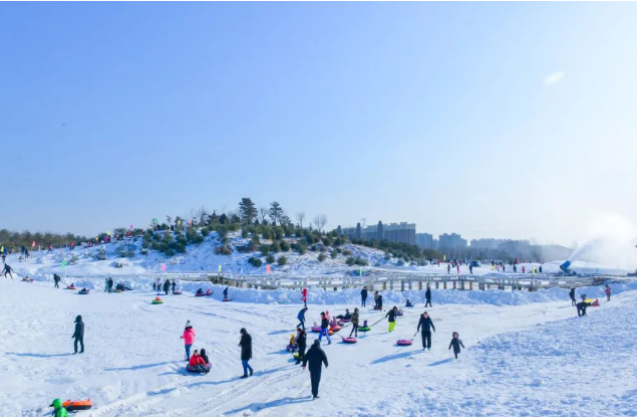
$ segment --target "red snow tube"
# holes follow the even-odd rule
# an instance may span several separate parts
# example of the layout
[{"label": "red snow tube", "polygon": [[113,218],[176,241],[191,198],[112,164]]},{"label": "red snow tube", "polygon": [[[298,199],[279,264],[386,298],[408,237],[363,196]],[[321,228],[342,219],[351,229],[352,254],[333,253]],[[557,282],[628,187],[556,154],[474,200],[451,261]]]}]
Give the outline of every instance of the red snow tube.
[{"label": "red snow tube", "polygon": [[332,326],[329,331],[336,332],[341,330],[341,327],[337,325],[336,326]]},{"label": "red snow tube", "polygon": [[66,287],[67,290],[75,290],[78,288],[76,287],[72,284]]},{"label": "red snow tube", "polygon": [[353,337],[345,337],[343,338],[342,339],[343,343],[352,344],[357,343],[357,338]]},{"label": "red snow tube", "polygon": [[401,339],[397,341],[396,344],[400,346],[408,346],[412,345],[413,341],[408,339]]},{"label": "red snow tube", "polygon": [[226,298],[225,298],[221,301],[225,302],[229,302],[233,300],[232,299]]},{"label": "red snow tube", "polygon": [[74,411],[87,410],[91,408],[92,408],[92,402],[90,398],[84,401],[76,401],[68,400],[61,405],[68,411]]},{"label": "red snow tube", "polygon": [[313,326],[311,329],[312,332],[316,333],[320,333],[322,329],[322,328],[317,326]]}]

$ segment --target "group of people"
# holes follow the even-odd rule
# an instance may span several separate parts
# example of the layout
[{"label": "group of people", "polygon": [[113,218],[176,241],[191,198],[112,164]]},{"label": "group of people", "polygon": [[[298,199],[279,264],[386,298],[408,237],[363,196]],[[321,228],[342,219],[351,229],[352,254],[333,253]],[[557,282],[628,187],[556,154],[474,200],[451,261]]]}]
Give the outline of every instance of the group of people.
[{"label": "group of people", "polygon": [[175,280],[170,281],[172,280],[166,279],[162,285],[161,279],[158,278],[153,284],[153,291],[161,292],[163,289],[163,291],[167,296],[172,289],[172,294],[175,294],[177,285]]},{"label": "group of people", "polygon": [[[572,306],[576,306],[577,310],[578,317],[583,317],[587,316],[586,312],[587,308],[594,304],[588,301],[587,302],[586,294],[581,294],[581,301],[579,302],[576,301],[576,296],[575,287],[571,287],[569,294],[572,304]],[[605,284],[604,292],[607,298],[607,302],[610,302],[612,292],[610,286],[607,284]]]}]

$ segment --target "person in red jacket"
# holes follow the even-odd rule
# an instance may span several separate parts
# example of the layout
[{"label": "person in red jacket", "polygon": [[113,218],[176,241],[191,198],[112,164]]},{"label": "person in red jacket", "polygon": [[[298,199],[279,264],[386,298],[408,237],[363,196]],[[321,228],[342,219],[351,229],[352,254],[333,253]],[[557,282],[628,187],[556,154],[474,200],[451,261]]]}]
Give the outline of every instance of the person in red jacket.
[{"label": "person in red jacket", "polygon": [[190,372],[199,373],[209,373],[211,366],[206,361],[204,355],[206,350],[202,349],[202,354],[200,354],[198,350],[195,350],[186,369]]},{"label": "person in red jacket", "polygon": [[307,307],[307,292],[308,292],[307,288],[303,288],[302,293],[302,301],[304,302],[304,306]]},{"label": "person in red jacket", "polygon": [[194,350],[194,352],[189,362],[189,366],[194,367],[198,366],[196,365],[201,365],[205,366],[207,364],[206,363],[202,356],[200,355],[198,350]]},{"label": "person in red jacket", "polygon": [[195,338],[195,332],[192,326],[191,325],[189,319],[186,324],[185,329],[182,336],[181,335],[181,339],[184,339],[186,355],[186,361],[190,360],[190,350],[194,342]]}]

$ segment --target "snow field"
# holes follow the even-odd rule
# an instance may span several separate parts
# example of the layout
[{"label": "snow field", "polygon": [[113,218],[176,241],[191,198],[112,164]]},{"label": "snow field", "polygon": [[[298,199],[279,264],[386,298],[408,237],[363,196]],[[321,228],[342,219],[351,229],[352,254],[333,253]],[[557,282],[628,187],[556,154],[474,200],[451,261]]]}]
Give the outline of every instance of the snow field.
[{"label": "snow field", "polygon": [[[558,416],[611,415],[631,415],[635,400],[633,361],[637,303],[636,292],[626,292],[598,308],[589,308],[589,317],[579,319],[569,301],[532,302],[514,306],[485,304],[438,304],[434,291],[434,307],[428,309],[436,326],[432,351],[422,352],[419,334],[411,347],[396,347],[395,340],[413,337],[422,305],[404,310],[394,333],[388,334],[386,320],[378,324],[355,345],[344,345],[336,335],[331,345],[323,344],[331,366],[323,372],[320,400],[309,405],[309,374],[292,364],[291,355],[283,351],[295,326],[300,304],[223,303],[211,298],[196,298],[189,294],[163,297],[166,304],[156,306],[149,304],[156,294],[142,290],[114,295],[96,291],[85,297],[70,291],[52,289],[49,284],[2,281],[0,285],[0,374],[0,406],[3,416],[42,416],[53,398],[92,398],[96,407],[77,416],[332,416],[522,416],[541,415]],[[213,367],[207,376],[185,374],[181,333],[186,320],[191,320],[197,334],[194,348],[208,350]],[[242,374],[237,343],[242,326],[252,333],[255,376],[245,380],[236,378]],[[81,313],[86,324],[86,354],[72,355],[73,319]],[[357,304],[312,305],[311,298],[307,318],[310,325],[326,307],[334,316]],[[466,347],[457,362],[447,348],[453,331],[458,331]],[[364,308],[361,318],[373,323],[383,315]],[[308,345],[316,338],[310,332]],[[385,300],[386,308],[394,304]]]}]

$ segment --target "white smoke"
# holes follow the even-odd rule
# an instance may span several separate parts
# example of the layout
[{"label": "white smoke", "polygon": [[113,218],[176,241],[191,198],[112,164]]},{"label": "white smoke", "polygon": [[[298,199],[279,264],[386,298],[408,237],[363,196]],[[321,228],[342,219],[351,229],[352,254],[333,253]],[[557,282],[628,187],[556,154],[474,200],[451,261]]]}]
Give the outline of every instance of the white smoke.
[{"label": "white smoke", "polygon": [[570,256],[568,261],[584,260],[624,269],[633,269],[637,267],[637,228],[635,224],[626,218],[614,213],[600,213],[590,220],[587,229],[587,239],[584,244],[578,246]]}]

